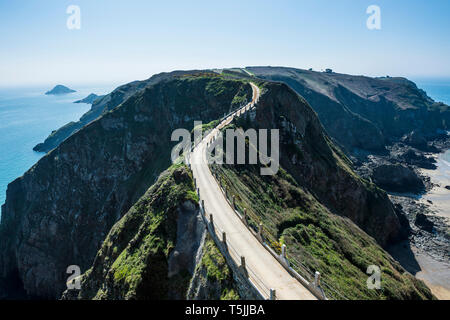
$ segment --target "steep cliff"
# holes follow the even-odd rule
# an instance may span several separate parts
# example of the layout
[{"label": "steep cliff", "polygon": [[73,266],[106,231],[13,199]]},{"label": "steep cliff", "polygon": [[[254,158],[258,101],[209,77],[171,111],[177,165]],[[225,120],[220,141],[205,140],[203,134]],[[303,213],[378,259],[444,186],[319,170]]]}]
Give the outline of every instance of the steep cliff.
[{"label": "steep cliff", "polygon": [[65,287],[66,269],[69,265],[80,265],[82,272],[89,268],[102,242],[115,222],[124,214],[155,181],[159,174],[170,165],[171,137],[173,130],[180,128],[192,129],[195,120],[209,122],[230,111],[236,94],[242,95],[242,86],[251,91],[249,84],[239,81],[227,80],[215,74],[192,74],[171,77],[139,91],[124,102],[72,135],[44,157],[26,173],[8,186],[6,202],[2,208],[2,219],[0,227],[0,279],[23,288],[28,295],[46,298],[58,298]]},{"label": "steep cliff", "polygon": [[435,102],[430,98],[412,82],[404,78],[374,78],[334,73],[317,72],[291,68],[279,67],[246,67],[256,77],[285,83],[306,99],[317,113],[327,132],[343,147],[353,154],[357,154],[359,150],[373,151],[377,152],[384,151],[386,145],[415,130],[428,137],[436,136],[438,130],[448,130],[450,122],[450,107],[444,104]]},{"label": "steep cliff", "polygon": [[[198,208],[198,197],[195,193],[192,176],[188,169],[181,165],[175,165],[164,172],[158,180],[132,208],[114,225],[99,251],[92,266],[81,278],[81,290],[66,290],[63,296],[64,299],[176,299],[186,299],[189,290],[191,299],[213,299],[238,297],[233,285],[231,271],[224,262],[224,258],[209,238]],[[191,280],[194,283],[190,289]]]},{"label": "steep cliff", "polygon": [[285,84],[279,83],[266,83],[264,89],[266,93],[262,95],[255,112],[253,121],[249,123],[244,120],[238,123],[248,128],[267,129],[280,128],[280,164],[300,185],[310,191],[318,201],[335,213],[349,218],[366,232],[375,238],[383,246],[407,235],[407,226],[402,225],[403,217],[398,217],[386,193],[367,181],[361,178],[353,171],[351,163],[347,158],[329,139],[322,127],[315,113],[306,101]]}]

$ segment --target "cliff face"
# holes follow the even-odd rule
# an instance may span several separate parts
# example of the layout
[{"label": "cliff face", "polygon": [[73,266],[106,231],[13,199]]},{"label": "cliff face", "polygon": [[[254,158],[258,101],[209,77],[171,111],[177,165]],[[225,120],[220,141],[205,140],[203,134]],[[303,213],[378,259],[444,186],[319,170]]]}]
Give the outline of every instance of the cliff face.
[{"label": "cliff face", "polygon": [[22,177],[14,181],[8,186],[6,203],[2,208],[2,219],[0,227],[0,278],[25,289],[28,295],[46,298],[58,298],[65,287],[66,269],[69,265],[79,265],[83,272],[90,267],[100,245],[113,225],[149,187],[160,173],[170,165],[171,132],[177,128],[192,129],[194,120],[210,121],[218,118],[230,110],[235,95],[249,85],[239,81],[225,80],[217,76],[196,75],[167,79],[136,93],[125,102],[71,136],[43,158]]},{"label": "cliff face", "polygon": [[263,79],[284,82],[306,99],[317,113],[325,129],[339,144],[352,153],[360,149],[368,151],[383,151],[386,145],[415,130],[419,130],[426,136],[435,136],[438,130],[448,130],[450,121],[450,108],[442,103],[436,103],[430,98],[412,82],[402,78],[373,78],[332,73],[327,73],[280,67],[248,67],[247,69],[258,77]]},{"label": "cliff face", "polygon": [[285,84],[277,83],[267,83],[265,87],[266,93],[262,95],[254,116],[254,121],[248,126],[252,127],[272,129],[280,128],[280,164],[299,184],[308,190],[324,205],[332,212],[349,218],[360,227],[379,242],[383,246],[407,235],[407,226],[402,226],[403,219],[398,217],[386,193],[372,184],[360,178],[351,168],[351,163],[339,149],[333,145],[324,131],[315,113],[305,100],[299,96]]},{"label": "cliff face", "polygon": [[[66,290],[62,299],[158,299],[186,299],[189,290],[191,299],[206,298],[214,299],[238,297],[233,287],[231,271],[227,267],[221,254],[209,238],[198,208],[198,198],[195,192],[191,174],[185,166],[175,165],[164,172],[157,181],[120,221],[115,224],[103,243],[95,259],[92,267],[81,277],[81,290]],[[194,288],[189,287],[192,280]]]}]

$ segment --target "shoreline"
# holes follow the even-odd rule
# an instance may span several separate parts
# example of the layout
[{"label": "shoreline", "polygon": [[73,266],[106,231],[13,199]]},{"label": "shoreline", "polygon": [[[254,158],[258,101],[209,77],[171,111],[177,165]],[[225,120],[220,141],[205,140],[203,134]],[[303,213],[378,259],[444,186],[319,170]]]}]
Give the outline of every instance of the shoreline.
[{"label": "shoreline", "polygon": [[[437,169],[419,169],[420,174],[429,178],[432,186],[429,190],[418,199],[419,203],[426,205],[432,215],[443,218],[443,223],[445,224],[448,234],[450,226],[450,190],[445,187],[450,185],[450,164],[444,159],[444,155],[450,151],[450,149],[445,152],[432,155],[436,162]],[[428,254],[426,250],[420,249],[411,244],[411,250],[415,259],[420,267],[419,271],[415,273],[415,277],[425,282],[437,298],[443,300],[450,300],[450,261],[442,261],[436,260],[433,256]]]},{"label": "shoreline", "polygon": [[433,187],[420,197],[419,202],[428,205],[433,213],[445,219],[448,226],[450,223],[450,190],[445,188],[446,186],[450,186],[450,167],[447,162],[443,159],[444,154],[450,152],[448,150],[447,152],[433,155],[436,161],[437,168],[433,170],[427,169],[418,169],[422,176],[423,175],[430,178]]},{"label": "shoreline", "polygon": [[450,300],[450,264],[443,262],[437,261],[431,257],[425,252],[421,252],[418,248],[412,246],[412,250],[421,270],[416,273],[415,276],[417,278],[424,281],[428,286],[436,297],[441,300]]},{"label": "shoreline", "polygon": [[[389,194],[393,203],[400,203],[407,214],[413,231],[410,239],[390,247],[388,251],[409,272],[417,278],[425,282],[435,296],[441,300],[450,300],[450,266],[449,253],[450,217],[450,190],[444,187],[450,186],[450,163],[443,159],[445,153],[449,153],[450,149],[445,152],[428,155],[435,159],[437,168],[433,169],[417,168],[422,177],[429,180],[427,191],[421,195],[410,196],[403,194]],[[420,213],[425,214],[434,226],[432,232],[428,232],[415,225],[415,218]]]},{"label": "shoreline", "polygon": [[407,240],[390,247],[388,251],[406,270],[417,278],[425,282],[435,296],[440,300],[450,300],[450,265],[448,262],[438,261],[428,254],[426,250],[417,248],[414,244]]}]

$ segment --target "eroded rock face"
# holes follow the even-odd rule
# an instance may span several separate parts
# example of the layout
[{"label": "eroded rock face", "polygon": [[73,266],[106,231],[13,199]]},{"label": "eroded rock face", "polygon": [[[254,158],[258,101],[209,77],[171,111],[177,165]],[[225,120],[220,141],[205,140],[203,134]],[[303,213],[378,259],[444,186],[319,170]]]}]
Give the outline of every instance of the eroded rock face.
[{"label": "eroded rock face", "polygon": [[159,174],[170,165],[170,150],[175,143],[170,141],[173,130],[180,128],[192,129],[195,120],[201,120],[206,123],[220,117],[230,110],[234,96],[244,86],[250,86],[239,81],[226,80],[216,77],[175,77],[158,83],[138,92],[112,111],[107,113],[71,136],[43,158],[25,174],[8,186],[6,202],[2,209],[2,219],[0,227],[0,280],[15,281],[28,295],[44,298],[58,298],[66,286],[65,282],[68,277],[66,270],[69,265],[78,265],[83,273],[89,268],[102,242],[113,225],[155,181]]},{"label": "eroded rock face", "polygon": [[351,163],[340,150],[335,147],[325,133],[315,113],[305,100],[299,96],[285,84],[272,83],[267,85],[267,93],[262,96],[258,105],[255,121],[258,128],[279,128],[281,140],[280,161],[281,166],[289,172],[299,184],[311,191],[320,202],[329,208],[332,212],[349,218],[367,233],[372,236],[383,246],[390,242],[406,236],[408,230],[404,230],[386,193],[370,183],[362,179],[354,173],[351,167]]},{"label": "eroded rock face", "polygon": [[384,189],[391,192],[412,193],[419,193],[425,190],[425,186],[421,178],[411,169],[406,166],[399,164],[386,164],[375,168],[373,171],[372,176],[373,181],[379,186]]},{"label": "eroded rock face", "polygon": [[415,145],[426,147],[426,138],[436,136],[438,130],[448,130],[450,121],[450,108],[444,104],[435,102],[412,82],[404,78],[391,77],[375,78],[334,73],[317,72],[292,68],[280,67],[246,67],[251,72],[261,78],[285,83],[306,99],[319,116],[321,122],[328,133],[332,137],[351,154],[357,156],[361,149],[370,152],[384,152],[386,147],[394,140],[398,140],[414,131],[413,137],[405,138]]}]

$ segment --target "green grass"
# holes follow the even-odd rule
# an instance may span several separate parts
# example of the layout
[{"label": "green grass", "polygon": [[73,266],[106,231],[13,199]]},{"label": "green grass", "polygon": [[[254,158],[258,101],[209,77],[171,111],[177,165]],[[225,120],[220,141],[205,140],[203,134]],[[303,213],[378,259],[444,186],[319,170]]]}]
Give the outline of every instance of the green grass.
[{"label": "green grass", "polygon": [[[369,236],[348,219],[333,214],[324,207],[310,194],[297,185],[292,177],[281,168],[276,176],[260,176],[258,166],[231,166],[214,166],[218,171],[222,182],[235,197],[239,208],[246,208],[252,224],[257,225],[261,222],[264,226],[264,236],[274,249],[279,252],[281,244],[286,243],[288,250],[288,257],[298,264],[297,271],[311,280],[311,275],[317,270],[322,274],[322,278],[331,288],[324,288],[328,297],[334,299],[432,299],[431,292],[423,283],[409,274]],[[382,290],[368,290],[366,283],[368,277],[366,273],[367,267],[372,264],[380,266],[382,271],[381,282]],[[336,294],[332,288],[338,291],[340,295]]]},{"label": "green grass", "polygon": [[175,279],[168,279],[168,257],[175,246],[177,233],[177,208],[186,201],[198,202],[198,198],[195,192],[191,172],[182,164],[172,166],[161,175],[158,180],[130,210],[127,214],[114,225],[100,249],[93,267],[84,277],[85,289],[81,294],[83,298],[96,299],[106,298],[123,299],[166,299],[169,291],[179,290],[182,295],[187,289],[190,279],[183,270]]},{"label": "green grass", "polygon": [[238,300],[239,296],[233,282],[232,272],[228,266],[223,256],[210,236],[208,235],[204,245],[204,254],[200,263],[196,268],[204,268],[206,271],[206,276],[209,283],[213,284],[219,288],[221,292],[220,295],[220,300]]}]

